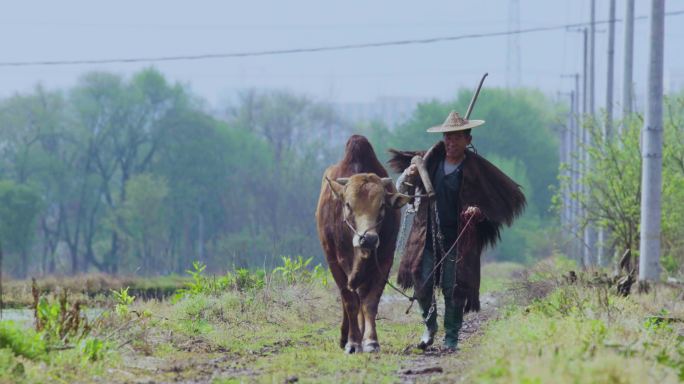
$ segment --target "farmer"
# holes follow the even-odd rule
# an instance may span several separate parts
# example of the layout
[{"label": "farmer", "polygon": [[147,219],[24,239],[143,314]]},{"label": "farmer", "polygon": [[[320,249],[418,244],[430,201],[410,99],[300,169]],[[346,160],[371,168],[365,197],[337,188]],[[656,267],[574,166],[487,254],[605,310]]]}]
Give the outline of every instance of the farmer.
[{"label": "farmer", "polygon": [[442,125],[429,128],[426,132],[442,134],[442,139],[427,151],[404,151],[390,150],[392,157],[389,163],[398,172],[402,172],[397,182],[397,189],[402,193],[424,195],[426,186],[420,178],[417,165],[410,162],[416,154],[423,158],[426,173],[434,190],[434,197],[416,197],[412,207],[416,212],[399,267],[398,282],[403,288],[413,287],[422,312],[422,317],[426,327],[418,345],[423,350],[432,344],[438,328],[435,291],[440,287],[444,297],[444,348],[455,352],[464,314],[470,311],[479,311],[480,257],[485,246],[492,246],[499,240],[502,224],[510,226],[514,218],[521,214],[525,205],[525,198],[519,186],[495,166],[476,153],[472,147],[471,129],[482,125],[485,121],[464,119],[456,112],[451,112]]}]

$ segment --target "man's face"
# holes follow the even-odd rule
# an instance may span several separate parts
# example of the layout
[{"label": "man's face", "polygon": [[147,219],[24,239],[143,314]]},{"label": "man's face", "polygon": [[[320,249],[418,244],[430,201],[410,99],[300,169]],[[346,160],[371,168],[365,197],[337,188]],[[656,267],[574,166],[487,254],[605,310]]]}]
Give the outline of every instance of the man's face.
[{"label": "man's face", "polygon": [[443,139],[445,143],[447,157],[460,157],[464,152],[466,148],[472,141],[472,136],[463,132],[455,131],[457,132],[448,132],[443,135]]}]

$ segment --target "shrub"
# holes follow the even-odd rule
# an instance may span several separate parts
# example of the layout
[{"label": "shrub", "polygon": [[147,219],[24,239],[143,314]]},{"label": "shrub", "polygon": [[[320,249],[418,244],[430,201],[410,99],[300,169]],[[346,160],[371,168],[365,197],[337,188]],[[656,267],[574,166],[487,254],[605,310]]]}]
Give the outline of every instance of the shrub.
[{"label": "shrub", "polygon": [[90,337],[92,338],[87,338],[80,343],[80,351],[85,361],[91,361],[89,362],[99,361],[103,359],[108,347],[107,343],[98,338]]},{"label": "shrub", "polygon": [[319,264],[315,266],[312,271],[307,268],[313,259],[313,258],[305,259],[300,255],[295,258],[292,258],[288,256],[281,256],[284,265],[278,267],[273,270],[273,274],[279,274],[288,284],[294,284],[299,282],[304,283],[309,283],[318,280],[325,286],[327,286],[328,280],[328,274],[326,269]]},{"label": "shrub", "polygon": [[48,349],[53,346],[62,346],[68,344],[71,340],[79,341],[89,334],[90,328],[86,317],[81,312],[81,303],[77,301],[71,304],[69,309],[68,296],[68,292],[65,290],[52,301],[45,297],[41,297],[34,278],[32,288],[32,293],[34,301],[34,312],[36,331],[40,333],[43,339],[47,344]]},{"label": "shrub", "polygon": [[200,262],[194,261],[192,270],[185,271],[191,276],[192,280],[186,283],[186,288],[180,289],[174,297],[175,300],[189,296],[193,296],[201,294],[216,295],[229,289],[241,291],[260,289],[265,286],[266,274],[264,270],[260,269],[253,272],[245,268],[240,268],[233,273],[229,272],[223,276],[215,277],[217,276],[210,277],[205,275],[204,272],[206,265]]},{"label": "shrub", "polygon": [[130,296],[128,293],[129,287],[119,289],[118,291],[112,289],[111,291],[114,296],[116,303],[115,308],[115,312],[120,316],[127,316],[129,312],[129,305],[132,304],[135,299],[135,296]]},{"label": "shrub", "polygon": [[40,334],[30,329],[26,329],[12,321],[0,321],[0,349],[7,348],[11,350],[15,355],[25,357],[34,360],[44,357],[46,352],[46,345]]}]

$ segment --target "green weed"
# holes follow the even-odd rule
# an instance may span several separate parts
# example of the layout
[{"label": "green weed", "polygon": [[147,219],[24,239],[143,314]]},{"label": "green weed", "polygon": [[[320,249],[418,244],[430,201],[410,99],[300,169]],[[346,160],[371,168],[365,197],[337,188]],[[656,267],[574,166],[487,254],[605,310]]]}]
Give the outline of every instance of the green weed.
[{"label": "green weed", "polygon": [[313,270],[307,268],[313,259],[312,257],[305,259],[300,255],[295,258],[287,256],[280,256],[283,264],[273,270],[273,273],[281,276],[283,280],[290,284],[301,283],[309,283],[313,281],[320,281],[323,286],[327,286],[329,272],[319,264],[315,266]]},{"label": "green weed", "polygon": [[92,337],[82,340],[80,346],[80,350],[82,354],[85,361],[98,361],[103,359],[105,354],[107,350],[107,343],[100,339]]},{"label": "green weed", "polygon": [[6,382],[10,383],[21,382],[25,374],[25,367],[23,363],[18,360],[12,350],[7,348],[0,348],[0,382]]},{"label": "green weed", "polygon": [[204,274],[206,267],[203,263],[196,261],[192,263],[193,269],[185,271],[191,276],[191,281],[186,283],[186,287],[178,290],[174,298],[174,303],[184,297],[190,297],[198,295],[218,295],[230,289],[241,291],[245,291],[264,288],[266,280],[266,274],[264,270],[251,271],[247,269],[241,268],[237,270],[233,273],[229,272],[222,276],[213,276],[209,277]]},{"label": "green weed", "polygon": [[228,273],[226,276],[228,280],[227,284],[237,291],[245,291],[264,288],[266,279],[266,273],[262,268],[252,272],[248,269],[242,268],[237,270],[236,270],[234,274]]},{"label": "green weed", "polygon": [[115,300],[115,311],[119,316],[126,317],[129,313],[129,306],[135,301],[135,297],[128,294],[129,287],[125,287],[118,290],[111,290]]},{"label": "green weed", "polygon": [[70,309],[68,305],[67,293],[65,290],[57,299],[52,301],[45,297],[41,297],[36,304],[35,311],[36,330],[40,333],[48,345],[48,348],[59,348],[68,344],[72,341],[78,341],[85,337],[90,331],[90,327],[86,318],[81,312],[81,307],[79,302],[73,303]]},{"label": "green weed", "polygon": [[12,321],[0,321],[0,349],[6,348],[12,351],[15,355],[25,357],[34,360],[44,358],[46,353],[46,344],[40,334],[30,329],[26,329]]}]

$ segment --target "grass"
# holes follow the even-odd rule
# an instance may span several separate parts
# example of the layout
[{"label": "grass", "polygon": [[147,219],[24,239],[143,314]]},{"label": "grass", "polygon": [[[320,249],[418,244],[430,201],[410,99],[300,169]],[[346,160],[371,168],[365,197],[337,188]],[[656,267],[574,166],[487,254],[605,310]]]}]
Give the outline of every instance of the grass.
[{"label": "grass", "polygon": [[487,263],[482,265],[480,291],[481,294],[502,291],[510,287],[513,281],[515,275],[519,275],[526,269],[522,264],[511,262],[500,262],[498,263]]},{"label": "grass", "polygon": [[[81,343],[68,350],[47,351],[44,358],[32,359],[0,346],[0,382],[74,382],[189,381],[223,383],[271,383],[297,379],[302,383],[373,382],[398,382],[398,371],[415,366],[415,361],[425,358],[411,349],[422,332],[417,306],[406,316],[407,301],[388,288],[378,315],[379,354],[344,355],[338,344],[341,306],[335,284],[323,284],[321,278],[277,273],[264,275],[262,285],[187,293],[174,300],[135,301],[127,304],[127,311],[115,311],[111,301],[105,315],[95,322],[90,336],[107,344],[91,342],[88,354]],[[482,291],[492,293],[501,305],[498,316],[461,345],[459,354],[431,360],[430,364],[439,365],[445,373],[417,377],[419,382],[552,383],[610,383],[677,382],[684,377],[684,329],[679,319],[684,319],[684,304],[680,301],[681,288],[657,285],[650,294],[619,297],[609,288],[581,278],[577,284],[566,284],[559,276],[570,267],[564,260],[544,261],[533,268],[507,263],[483,264]],[[18,340],[12,328],[7,339]],[[515,297],[514,301],[504,302],[503,297]]]},{"label": "grass", "polygon": [[684,317],[684,304],[681,300],[682,287],[656,286],[651,293],[621,297],[614,294],[614,288],[582,281],[577,284],[555,284],[548,296],[534,300],[526,306],[512,306],[503,311],[501,318],[488,324],[481,337],[471,340],[462,356],[472,356],[465,365],[470,367],[464,375],[446,375],[444,379],[450,381],[493,383],[641,383],[649,382],[672,383],[684,380],[684,327],[681,322]]}]

